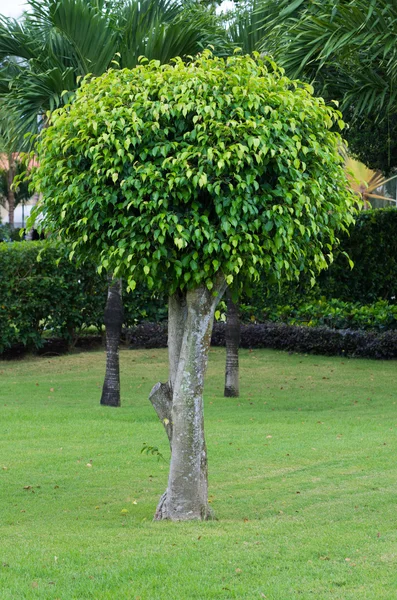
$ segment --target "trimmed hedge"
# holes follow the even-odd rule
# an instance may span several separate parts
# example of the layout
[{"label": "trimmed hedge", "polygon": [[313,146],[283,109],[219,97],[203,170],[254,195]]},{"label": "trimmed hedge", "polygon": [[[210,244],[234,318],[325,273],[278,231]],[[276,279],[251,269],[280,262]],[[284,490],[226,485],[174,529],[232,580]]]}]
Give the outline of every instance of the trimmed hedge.
[{"label": "trimmed hedge", "polygon": [[[95,265],[87,263],[80,266],[69,260],[67,250],[61,245],[41,241],[34,242],[0,243],[0,352],[17,344],[33,349],[43,347],[45,335],[65,340],[69,343],[74,343],[78,332],[89,327],[102,328],[107,292],[107,278],[98,274]],[[165,303],[158,298],[153,299],[153,293],[146,289],[141,289],[124,296],[125,312],[125,325],[130,326],[144,319],[159,320],[166,318],[167,314]]]},{"label": "trimmed hedge", "polygon": [[[303,327],[274,323],[265,323],[261,324],[242,324],[241,329],[241,347],[250,349],[265,348],[296,352],[329,355],[383,359],[397,359],[397,331],[391,331],[380,333],[363,331],[343,330],[338,331],[325,327]],[[129,330],[126,336],[130,343],[130,348],[154,348],[167,347],[167,330],[165,324],[157,324],[143,323]],[[211,341],[212,346],[225,346],[225,323],[215,323]]]},{"label": "trimmed hedge", "polygon": [[[285,351],[334,356],[356,357],[374,359],[397,359],[397,331],[391,331],[380,333],[364,331],[342,330],[333,330],[326,327],[315,327],[311,328],[288,325],[277,323],[266,323],[264,324],[245,324],[241,326],[241,347],[251,349],[267,348]],[[166,323],[146,323],[123,330],[123,338],[131,349],[146,349],[165,348],[167,344],[167,328]],[[68,346],[65,340],[59,339],[44,340],[43,346],[37,350],[38,354],[60,354],[68,351]],[[211,342],[213,346],[225,346],[225,323],[215,323]],[[98,347],[102,339],[98,336],[84,336],[78,340],[77,347],[85,350]],[[3,358],[13,358],[23,355],[25,348],[20,344],[3,354]]]},{"label": "trimmed hedge", "polygon": [[13,345],[20,343],[29,348],[37,348],[43,345],[43,333],[50,329],[52,337],[58,337],[72,341],[76,331],[90,325],[101,326],[103,315],[105,286],[98,277],[93,266],[86,265],[79,268],[68,260],[65,250],[61,246],[51,245],[41,242],[0,243],[0,352]]},{"label": "trimmed hedge", "polygon": [[330,355],[339,355],[353,357],[384,359],[397,359],[397,332],[391,331],[379,334],[375,332],[344,330],[335,330],[325,327],[315,327],[311,328],[272,323],[248,325],[242,327],[241,346],[247,348],[269,348],[297,352]]},{"label": "trimmed hedge", "polygon": [[[336,298],[350,302],[359,302],[363,304],[369,304],[381,299],[397,304],[397,208],[387,208],[364,211],[359,214],[354,226],[350,228],[350,235],[341,236],[340,250],[334,262],[329,269],[321,274],[318,279],[318,285],[322,295],[331,298]],[[340,253],[343,249],[354,262],[354,268],[350,269],[346,257]]]},{"label": "trimmed hedge", "polygon": [[397,329],[397,305],[382,300],[370,305],[362,305],[358,303],[345,302],[337,299],[327,300],[323,298],[305,302],[297,306],[290,305],[278,306],[264,310],[262,316],[263,321],[281,322],[292,325],[317,326],[324,326],[334,329],[372,330],[383,331]]}]

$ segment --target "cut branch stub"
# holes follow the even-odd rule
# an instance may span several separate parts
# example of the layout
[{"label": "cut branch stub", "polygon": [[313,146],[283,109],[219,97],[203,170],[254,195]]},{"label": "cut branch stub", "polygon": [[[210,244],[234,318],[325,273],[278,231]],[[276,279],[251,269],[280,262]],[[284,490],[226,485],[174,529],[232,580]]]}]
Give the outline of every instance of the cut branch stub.
[{"label": "cut branch stub", "polygon": [[162,383],[158,382],[152,389],[149,396],[149,399],[153,406],[160,420],[163,424],[168,437],[171,449],[172,449],[172,423],[171,419],[172,403],[172,396],[171,389],[168,383]]}]

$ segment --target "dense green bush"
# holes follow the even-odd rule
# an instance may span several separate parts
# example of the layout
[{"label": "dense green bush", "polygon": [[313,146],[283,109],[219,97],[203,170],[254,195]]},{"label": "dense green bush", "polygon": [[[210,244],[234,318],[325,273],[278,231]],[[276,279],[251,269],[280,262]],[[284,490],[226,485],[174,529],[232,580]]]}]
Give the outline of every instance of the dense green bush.
[{"label": "dense green bush", "polygon": [[396,303],[397,291],[397,209],[391,208],[364,211],[360,213],[354,226],[350,228],[350,236],[342,235],[340,248],[348,254],[355,264],[351,270],[345,256],[340,251],[336,259],[327,272],[320,275],[318,282],[321,293],[329,298],[338,298],[345,301],[368,304],[380,299]]},{"label": "dense green bush", "polygon": [[345,302],[338,299],[327,300],[323,298],[307,301],[296,306],[292,305],[280,305],[264,309],[262,315],[262,321],[282,322],[287,324],[313,327],[325,326],[335,329],[354,329],[383,331],[397,328],[397,305],[382,301],[367,305],[356,303]]},{"label": "dense green bush", "polygon": [[[46,242],[0,243],[0,352],[14,344],[21,343],[27,347],[38,348],[43,344],[43,334],[62,338],[72,342],[79,331],[90,326],[101,328],[103,324],[104,307],[106,302],[107,286],[106,277],[98,274],[95,265],[87,263],[79,266],[69,260],[67,251],[62,245],[50,244]],[[125,324],[130,326],[144,319],[155,321],[160,320],[166,316],[166,309],[160,299],[155,299],[147,289],[141,289],[124,296],[125,310]]]},{"label": "dense green bush", "polygon": [[44,330],[50,330],[52,335],[72,340],[76,330],[88,325],[101,326],[102,320],[105,294],[105,281],[99,279],[93,266],[86,265],[79,268],[68,260],[65,250],[60,246],[40,242],[0,243],[0,351],[16,343],[21,343],[29,347],[40,347]]},{"label": "dense green bush", "polygon": [[[343,328],[386,329],[395,328],[396,311],[391,305],[397,304],[397,208],[366,210],[357,216],[356,224],[350,228],[349,235],[342,235],[339,250],[335,251],[335,260],[328,270],[321,273],[315,285],[312,287],[308,276],[303,275],[299,282],[288,282],[279,287],[270,285],[263,279],[255,288],[251,297],[242,297],[241,302],[241,313],[244,321],[263,321],[267,320],[316,325],[326,325],[339,329]],[[353,260],[355,266],[351,270],[346,254]],[[324,304],[324,298],[328,298],[328,303]]]},{"label": "dense green bush", "polygon": [[2,225],[0,220],[0,222],[0,242],[2,242],[21,241],[20,230],[20,228],[11,228],[9,224],[7,223],[3,224]]}]

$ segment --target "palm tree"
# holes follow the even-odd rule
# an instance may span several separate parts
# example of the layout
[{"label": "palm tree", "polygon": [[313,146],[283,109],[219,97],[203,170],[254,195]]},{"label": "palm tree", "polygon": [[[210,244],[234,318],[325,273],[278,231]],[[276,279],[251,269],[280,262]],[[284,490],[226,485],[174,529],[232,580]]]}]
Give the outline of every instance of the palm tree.
[{"label": "palm tree", "polygon": [[[352,126],[346,137],[354,137],[356,128],[365,136],[367,128],[376,137],[376,130],[390,132],[397,118],[397,44],[397,3],[389,0],[285,0],[260,0],[262,7],[273,7],[273,12],[264,23],[267,36],[262,42],[262,47],[269,49],[291,77],[304,77],[314,83],[316,90],[329,99],[340,100],[342,108]],[[386,142],[389,147],[387,170],[396,165],[390,163],[390,133]],[[363,128],[363,120],[369,116],[369,120]]]},{"label": "palm tree", "polygon": [[226,48],[225,34],[213,11],[204,9],[200,4],[178,0],[83,0],[30,0],[30,10],[21,21],[4,17],[0,18],[0,96],[17,109],[23,117],[21,124],[27,131],[35,131],[47,113],[69,101],[81,78],[89,74],[100,75],[109,68],[134,68],[140,56],[167,62],[175,56],[193,55],[211,43],[221,50]]},{"label": "palm tree", "polygon": [[237,4],[233,10],[226,13],[224,17],[224,23],[230,42],[236,47],[240,48],[245,53],[251,53],[260,49],[260,46],[263,40],[263,23],[266,16],[261,9],[260,0],[249,0],[241,4]]},{"label": "palm tree", "polygon": [[108,276],[108,293],[104,316],[104,320],[106,331],[106,369],[100,404],[108,406],[120,406],[120,379],[119,350],[124,314],[122,298],[122,280],[118,278],[113,279],[111,275]]},{"label": "palm tree", "polygon": [[[140,56],[166,62],[176,56],[193,55],[211,43],[221,52],[228,47],[225,33],[213,10],[193,1],[169,0],[42,0],[30,0],[31,9],[20,22],[13,19],[2,18],[0,22],[0,97],[14,110],[18,110],[20,115],[20,130],[33,132],[47,122],[47,114],[71,100],[81,78],[90,74],[98,76],[110,68],[135,68]],[[111,278],[105,314],[107,329],[107,363],[101,403],[113,406],[120,406],[119,358],[118,352],[123,316],[121,281]]]},{"label": "palm tree", "polygon": [[[271,48],[275,53],[276,57],[293,77],[306,76],[317,80],[324,90],[339,88],[343,94],[343,107],[352,106],[356,115],[380,111],[385,114],[391,110],[396,111],[397,95],[396,83],[397,69],[396,38],[397,34],[397,4],[388,0],[298,0],[292,3],[288,0],[261,0],[262,6],[277,6],[278,10],[274,11],[266,24],[271,40]],[[269,39],[263,39],[262,46],[268,45]]]}]

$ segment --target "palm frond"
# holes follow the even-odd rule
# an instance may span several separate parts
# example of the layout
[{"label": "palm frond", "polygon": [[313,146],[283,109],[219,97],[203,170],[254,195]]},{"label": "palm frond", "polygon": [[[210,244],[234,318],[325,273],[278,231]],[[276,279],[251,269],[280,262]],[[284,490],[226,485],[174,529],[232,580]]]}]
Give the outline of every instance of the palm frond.
[{"label": "palm frond", "polygon": [[225,23],[227,29],[228,37],[233,45],[242,49],[243,53],[251,53],[260,49],[265,34],[264,25],[269,14],[267,10],[261,10],[261,4],[256,0],[252,0],[244,4],[242,8],[238,7],[226,16]]},{"label": "palm frond", "polygon": [[[325,82],[328,88],[337,88],[339,81],[344,87],[344,106],[353,107],[355,114],[373,113],[378,112],[380,118],[391,110],[395,110],[397,98],[397,53],[395,40],[397,39],[397,2],[388,0],[316,0],[291,3],[286,0],[280,0],[277,4],[281,9],[279,13],[273,13],[271,24],[273,27],[272,42],[276,57],[292,77],[303,76]],[[288,6],[298,8],[296,13],[287,10]],[[271,0],[261,0],[264,5],[272,4]],[[331,77],[326,76],[331,67]]]},{"label": "palm frond", "polygon": [[122,32],[119,51],[121,67],[132,68],[136,66],[139,56],[144,56],[149,59],[156,59],[164,63],[177,56],[194,55],[211,43],[219,53],[225,52],[227,45],[226,34],[215,14],[197,4],[190,2],[182,4],[178,2],[149,0],[140,1],[136,0],[130,0],[121,13],[119,20],[119,27]]},{"label": "palm frond", "polygon": [[[52,41],[53,48],[63,40],[68,42],[78,63],[79,74],[86,74],[91,73],[98,75],[104,72],[109,66],[117,50],[117,38],[115,29],[107,14],[94,3],[83,0],[64,0],[60,2],[53,0],[47,0],[43,2],[39,0],[30,0],[34,11],[30,19],[30,23],[35,23],[37,28],[47,30],[47,39]],[[53,37],[54,30],[60,33],[62,37]]]},{"label": "palm frond", "polygon": [[45,118],[45,113],[54,109],[69,101],[78,85],[79,77],[87,74],[100,75],[110,67],[135,67],[141,54],[165,62],[176,56],[194,55],[210,44],[216,46],[216,52],[227,52],[229,47],[226,35],[214,10],[206,8],[194,0],[98,0],[30,0],[31,9],[20,22],[10,19],[0,19],[0,97],[11,110],[18,110],[21,118],[18,122],[19,131],[36,131]]}]

